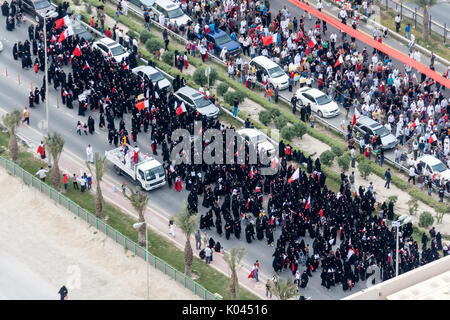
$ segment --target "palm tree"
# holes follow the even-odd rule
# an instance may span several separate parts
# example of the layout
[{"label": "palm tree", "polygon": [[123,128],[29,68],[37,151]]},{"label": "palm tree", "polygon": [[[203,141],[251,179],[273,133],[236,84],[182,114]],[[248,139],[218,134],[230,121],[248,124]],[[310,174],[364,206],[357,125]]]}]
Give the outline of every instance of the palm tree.
[{"label": "palm tree", "polygon": [[422,37],[424,42],[427,42],[429,38],[429,13],[430,7],[434,5],[438,1],[434,0],[414,0],[419,6],[423,8],[423,27],[422,32],[423,30]]},{"label": "palm tree", "polygon": [[[131,195],[125,195],[128,199],[133,207],[137,211],[139,218],[139,222],[145,222],[144,213],[146,207],[149,200],[148,194],[141,190],[140,186],[136,186],[136,192],[129,188]],[[140,246],[145,246],[145,242],[146,234],[145,236],[146,228],[145,224],[141,224],[143,225],[138,229],[138,242]]]},{"label": "palm tree", "polygon": [[52,136],[49,132],[47,137],[44,138],[48,149],[52,157],[54,162],[51,171],[51,182],[54,189],[59,190],[60,186],[60,172],[58,163],[64,146],[65,142],[61,135],[55,132]]},{"label": "palm tree", "polygon": [[[95,155],[95,162],[94,160],[95,168],[96,190],[96,197],[95,201],[96,211],[96,216],[99,218],[103,217],[102,216],[103,202],[103,198],[101,188],[101,183],[102,179],[107,167],[106,166],[106,156],[102,158],[100,156],[98,152],[96,152]],[[89,171],[91,175],[94,175],[90,166],[89,162],[86,162]]]},{"label": "palm tree", "polygon": [[175,218],[175,222],[185,235],[186,237],[186,242],[184,250],[185,274],[190,277],[191,275],[191,268],[193,261],[193,251],[191,246],[190,239],[192,235],[198,227],[198,219],[196,215],[190,215],[186,202],[183,209]]},{"label": "palm tree", "polygon": [[297,286],[290,277],[286,280],[277,276],[276,279],[275,283],[273,287],[273,292],[276,297],[281,300],[288,300],[293,298],[299,295],[297,291]]},{"label": "palm tree", "polygon": [[230,270],[231,275],[230,276],[230,282],[229,287],[232,300],[236,300],[238,287],[238,278],[237,273],[241,267],[240,263],[245,253],[245,248],[233,248],[228,252],[224,252],[224,258]]},{"label": "palm tree", "polygon": [[21,118],[22,120],[22,115],[20,111],[18,109],[14,109],[12,112],[5,114],[2,118],[3,122],[7,129],[10,136],[9,146],[9,150],[11,155],[11,158],[13,162],[17,162],[18,158],[18,147],[16,134],[17,128],[20,124]]}]

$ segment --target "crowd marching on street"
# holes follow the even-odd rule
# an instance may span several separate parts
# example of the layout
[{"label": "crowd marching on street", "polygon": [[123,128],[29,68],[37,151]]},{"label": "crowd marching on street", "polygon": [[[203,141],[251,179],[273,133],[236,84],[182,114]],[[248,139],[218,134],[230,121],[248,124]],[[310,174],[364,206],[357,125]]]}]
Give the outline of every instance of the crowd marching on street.
[{"label": "crowd marching on street", "polygon": [[[199,228],[203,234],[214,227],[222,243],[210,237],[207,246],[201,251],[200,233],[195,234],[196,248],[209,264],[213,261],[213,251],[220,252],[227,240],[233,237],[248,242],[264,241],[273,252],[273,272],[277,274],[290,273],[300,288],[306,288],[310,278],[319,273],[324,287],[341,286],[343,290],[350,290],[358,281],[367,279],[369,266],[378,265],[383,281],[395,276],[395,260],[396,234],[388,220],[394,220],[394,202],[378,204],[372,188],[358,188],[343,174],[339,192],[329,191],[319,158],[315,160],[281,141],[278,146],[279,160],[266,164],[249,164],[248,147],[234,150],[236,154],[245,153],[246,164],[175,164],[171,156],[173,148],[182,141],[172,141],[172,131],[183,128],[194,134],[194,121],[202,121],[203,131],[212,128],[219,129],[224,135],[224,151],[229,147],[226,143],[225,131],[228,127],[216,120],[207,119],[193,109],[181,110],[173,92],[187,83],[177,75],[171,91],[162,90],[150,80],[143,79],[130,71],[138,64],[135,50],[121,62],[105,56],[77,36],[60,39],[61,29],[52,21],[47,25],[48,53],[48,83],[59,92],[63,107],[77,108],[79,118],[87,118],[87,122],[78,121],[74,132],[86,137],[98,130],[107,130],[109,145],[138,145],[137,138],[139,134],[145,135],[154,155],[162,154],[170,192],[188,191],[188,209],[191,214],[198,214],[200,205],[208,210],[206,214],[201,214]],[[346,35],[328,34],[325,22],[317,20],[314,30],[304,28],[305,19],[312,19],[307,13],[295,18],[285,8],[272,16],[269,1],[184,1],[180,4],[195,21],[184,30],[190,41],[185,50],[192,54],[205,52],[193,37],[193,33],[210,32],[213,28],[225,30],[242,45],[243,53],[250,56],[265,55],[281,65],[290,76],[289,91],[298,86],[315,84],[357,115],[365,115],[390,127],[402,144],[418,145],[418,151],[413,155],[431,154],[448,161],[450,121],[447,108],[448,100],[443,95],[444,88],[423,76],[418,76],[409,66],[403,71],[393,67],[392,60],[381,52],[357,49],[355,39],[348,39]],[[400,274],[440,258],[439,251],[448,254],[448,248],[442,242],[440,233],[430,229],[430,239],[424,234],[421,247],[412,237],[412,224],[401,226],[400,245]],[[33,72],[42,73],[44,66],[44,39],[42,26],[29,27],[29,38],[14,45],[14,59],[21,59],[23,68],[35,66]],[[240,58],[236,59],[224,53],[224,58],[229,65],[234,65],[232,76],[248,86],[255,78],[269,90],[269,82]],[[71,179],[75,188],[84,191],[91,188],[92,176],[84,174],[80,177],[64,172],[65,191]],[[40,88],[30,91],[27,112],[45,98],[45,80]],[[348,129],[348,141],[362,141],[361,153],[370,144],[377,150],[379,141],[367,141],[366,137],[354,136],[351,122]],[[357,28],[358,13],[343,11],[341,20]],[[261,175],[261,168],[270,165],[279,167],[275,175]],[[93,163],[93,151],[90,143],[86,149],[86,161]],[[137,109],[135,101],[143,93],[146,107]],[[258,282],[259,262],[257,260],[250,276]],[[45,179],[46,170],[42,168],[36,174]],[[313,240],[311,247],[303,240],[308,236]],[[37,151],[45,158],[43,143]],[[281,235],[275,240],[274,230],[281,230]],[[169,233],[174,237],[173,222],[169,227]],[[428,177],[439,184],[439,177]],[[204,147],[214,141],[202,141]],[[266,294],[273,296],[269,285]],[[296,167],[304,163],[306,170]],[[382,34],[373,37],[381,39]]]}]

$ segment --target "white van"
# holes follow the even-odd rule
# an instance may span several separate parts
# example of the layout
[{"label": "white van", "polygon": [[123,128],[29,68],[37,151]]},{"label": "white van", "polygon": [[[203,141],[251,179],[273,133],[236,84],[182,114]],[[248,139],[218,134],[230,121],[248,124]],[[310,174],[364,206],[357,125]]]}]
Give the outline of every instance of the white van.
[{"label": "white van", "polygon": [[156,14],[154,19],[158,20],[159,15],[163,15],[169,22],[171,26],[176,22],[179,27],[187,24],[192,19],[184,13],[179,4],[175,3],[170,0],[155,0],[152,7]]},{"label": "white van", "polygon": [[262,74],[268,76],[268,81],[275,87],[279,86],[279,90],[283,90],[288,88],[289,84],[288,83],[289,78],[283,69],[277,64],[268,58],[264,56],[259,56],[254,58],[250,62],[250,67],[255,66],[256,70],[261,70]]}]

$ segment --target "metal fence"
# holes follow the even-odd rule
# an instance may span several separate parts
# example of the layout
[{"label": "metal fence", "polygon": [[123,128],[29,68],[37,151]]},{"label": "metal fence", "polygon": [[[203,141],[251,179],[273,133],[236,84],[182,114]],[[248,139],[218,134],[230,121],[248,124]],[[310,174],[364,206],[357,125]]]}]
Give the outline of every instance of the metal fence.
[{"label": "metal fence", "polygon": [[105,234],[117,243],[124,247],[125,249],[133,251],[134,254],[164,273],[190,290],[196,295],[205,300],[221,300],[221,298],[209,291],[201,285],[191,279],[164,261],[147,251],[136,243],[83,208],[59,192],[13,162],[5,158],[0,156],[1,166],[5,168],[7,172],[16,177],[20,177],[22,182],[37,189],[42,193],[45,194],[56,203],[64,207],[70,212]]}]

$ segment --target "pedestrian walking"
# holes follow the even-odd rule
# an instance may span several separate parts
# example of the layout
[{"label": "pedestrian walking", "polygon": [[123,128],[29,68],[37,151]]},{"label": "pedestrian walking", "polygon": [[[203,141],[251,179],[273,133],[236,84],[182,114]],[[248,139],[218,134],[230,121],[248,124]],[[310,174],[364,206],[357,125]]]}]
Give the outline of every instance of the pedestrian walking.
[{"label": "pedestrian walking", "polygon": [[384,187],[388,189],[390,188],[391,176],[390,168],[388,168],[385,172],[385,177],[386,181]]},{"label": "pedestrian walking", "polygon": [[22,123],[26,122],[27,124],[28,126],[30,122],[29,123],[29,119],[30,113],[28,107],[25,107],[23,113],[23,118]]},{"label": "pedestrian walking", "polygon": [[87,160],[85,160],[89,163],[92,163],[93,165],[94,161],[94,158],[92,146],[89,143],[88,146],[86,148],[86,154]]},{"label": "pedestrian walking", "polygon": [[352,145],[351,150],[351,167],[354,168],[355,168],[356,158],[356,152],[354,147]]},{"label": "pedestrian walking", "polygon": [[84,192],[86,189],[86,182],[87,184],[85,177],[85,172],[80,178],[80,184],[81,192]]},{"label": "pedestrian walking", "polygon": [[209,246],[206,246],[205,251],[205,260],[206,264],[210,264],[212,253],[211,247],[210,249]]},{"label": "pedestrian walking", "polygon": [[411,165],[409,169],[409,173],[408,184],[412,179],[414,186],[415,184],[415,178],[416,174],[415,172],[415,168]]},{"label": "pedestrian walking", "polygon": [[123,181],[121,186],[122,190],[122,194],[125,196],[126,196],[126,185],[125,181]]},{"label": "pedestrian walking", "polygon": [[77,177],[75,173],[74,173],[72,177],[73,186],[75,190],[79,190],[78,182],[77,181]]},{"label": "pedestrian walking", "polygon": [[233,107],[234,106],[233,112],[233,116],[236,117],[237,117],[238,112],[239,102],[236,96],[234,99]]},{"label": "pedestrian walking", "polygon": [[60,296],[60,300],[67,300],[68,298],[68,289],[64,286],[66,285],[63,285],[58,292]]},{"label": "pedestrian walking", "polygon": [[76,130],[79,135],[81,136],[82,125],[80,121],[78,121],[76,126]]},{"label": "pedestrian walking", "polygon": [[168,233],[174,237],[175,239],[174,223],[173,219],[171,218],[169,221],[169,228]]},{"label": "pedestrian walking", "polygon": [[42,166],[36,173],[36,175],[38,175],[41,180],[41,181],[45,182],[46,176],[46,175],[48,172],[48,170],[43,168]]},{"label": "pedestrian walking", "polygon": [[267,297],[271,299],[272,297],[272,289],[273,283],[271,279],[268,279],[265,286],[266,290],[266,297]]},{"label": "pedestrian walking", "polygon": [[38,147],[37,152],[41,157],[41,159],[45,159],[46,157],[45,151],[45,147],[43,141],[41,141]]},{"label": "pedestrian walking", "polygon": [[197,233],[195,234],[196,248],[198,250],[202,249],[201,248],[201,237],[200,230],[197,230]]},{"label": "pedestrian walking", "polygon": [[66,192],[67,192],[68,186],[68,175],[66,171],[63,175],[63,183],[65,191]]}]

